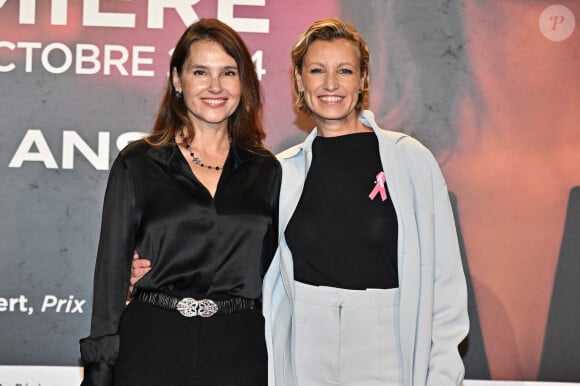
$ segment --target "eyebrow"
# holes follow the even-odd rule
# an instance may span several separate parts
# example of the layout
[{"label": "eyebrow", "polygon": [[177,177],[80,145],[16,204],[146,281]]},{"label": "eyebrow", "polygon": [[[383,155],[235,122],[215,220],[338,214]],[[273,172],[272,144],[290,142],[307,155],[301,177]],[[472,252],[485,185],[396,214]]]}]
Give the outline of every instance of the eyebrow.
[{"label": "eyebrow", "polygon": [[[357,65],[357,63],[343,62],[338,64],[338,67],[343,66],[349,66],[356,67]],[[305,65],[309,65],[326,66],[326,65],[320,62],[312,62],[310,63],[305,63]]]},{"label": "eyebrow", "polygon": [[[194,69],[210,69],[215,67],[199,64],[192,64],[187,68]],[[229,66],[217,67],[218,68],[222,70],[236,70],[239,68],[236,66],[231,66],[227,65]]]}]

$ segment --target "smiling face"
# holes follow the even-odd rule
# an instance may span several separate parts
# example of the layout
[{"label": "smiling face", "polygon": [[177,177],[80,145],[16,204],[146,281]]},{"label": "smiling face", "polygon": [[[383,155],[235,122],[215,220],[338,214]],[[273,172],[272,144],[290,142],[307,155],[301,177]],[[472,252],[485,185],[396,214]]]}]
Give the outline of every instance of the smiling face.
[{"label": "smiling face", "polygon": [[177,69],[173,69],[172,79],[175,90],[182,91],[185,105],[194,127],[227,128],[228,119],[235,111],[240,103],[241,95],[241,84],[235,59],[228,55],[221,45],[213,41],[203,40],[192,43],[189,49],[189,54],[183,65],[181,74],[177,74]]},{"label": "smiling face", "polygon": [[331,41],[317,40],[311,43],[305,55],[301,71],[295,73],[298,90],[303,93],[305,103],[312,113],[315,120],[319,126],[348,124],[348,122],[356,122],[357,118],[356,105],[359,98],[359,91],[363,86],[366,74],[361,72],[360,65],[360,54],[356,43],[345,39],[336,39]]}]

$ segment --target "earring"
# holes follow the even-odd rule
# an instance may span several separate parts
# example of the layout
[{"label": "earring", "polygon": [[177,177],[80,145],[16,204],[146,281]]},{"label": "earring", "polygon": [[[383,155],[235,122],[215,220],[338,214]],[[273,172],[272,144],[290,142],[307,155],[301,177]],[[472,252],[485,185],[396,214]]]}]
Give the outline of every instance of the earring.
[{"label": "earring", "polygon": [[178,99],[182,99],[183,96],[182,91],[183,90],[176,90],[175,93],[175,97]]}]

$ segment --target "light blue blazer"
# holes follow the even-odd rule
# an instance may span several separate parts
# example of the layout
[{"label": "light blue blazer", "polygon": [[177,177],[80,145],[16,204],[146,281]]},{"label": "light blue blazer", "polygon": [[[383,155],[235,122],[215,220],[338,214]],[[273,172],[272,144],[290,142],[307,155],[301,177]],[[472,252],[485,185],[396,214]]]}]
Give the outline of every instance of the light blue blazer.
[{"label": "light blue blazer", "polygon": [[[431,153],[417,141],[405,134],[381,130],[375,122],[373,113],[365,110],[359,118],[364,125],[373,129],[378,138],[381,160],[398,220],[398,262],[400,290],[400,336],[405,386],[436,386],[461,385],[464,375],[464,367],[457,347],[467,334],[469,327],[466,284],[460,256],[455,225],[445,182],[438,165]],[[263,310],[266,321],[266,338],[269,356],[269,385],[297,386],[293,362],[292,343],[294,328],[293,306],[294,302],[294,282],[292,254],[286,242],[284,234],[287,225],[298,203],[312,158],[312,143],[317,134],[316,127],[302,144],[297,145],[278,155],[283,172],[280,200],[279,245],[272,263],[265,276],[263,288]]]}]

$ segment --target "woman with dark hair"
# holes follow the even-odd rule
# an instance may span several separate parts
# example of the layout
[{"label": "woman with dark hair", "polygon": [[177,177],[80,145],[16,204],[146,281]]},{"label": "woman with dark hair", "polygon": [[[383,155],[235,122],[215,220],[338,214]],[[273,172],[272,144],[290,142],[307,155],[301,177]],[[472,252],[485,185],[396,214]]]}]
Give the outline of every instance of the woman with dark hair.
[{"label": "woman with dark hair", "polygon": [[[90,337],[81,340],[81,354],[85,369],[83,385],[140,385],[265,385],[267,381],[267,360],[263,318],[259,304],[263,274],[271,260],[277,244],[277,206],[281,173],[279,164],[263,145],[264,133],[261,123],[262,103],[259,84],[248,49],[236,32],[225,24],[214,19],[202,19],[189,27],[177,43],[170,62],[171,75],[151,135],[124,148],[112,166],[105,196],[100,239],[95,272],[93,310]],[[125,307],[133,250],[151,259],[151,271],[136,284],[132,294],[134,300]]]}]

